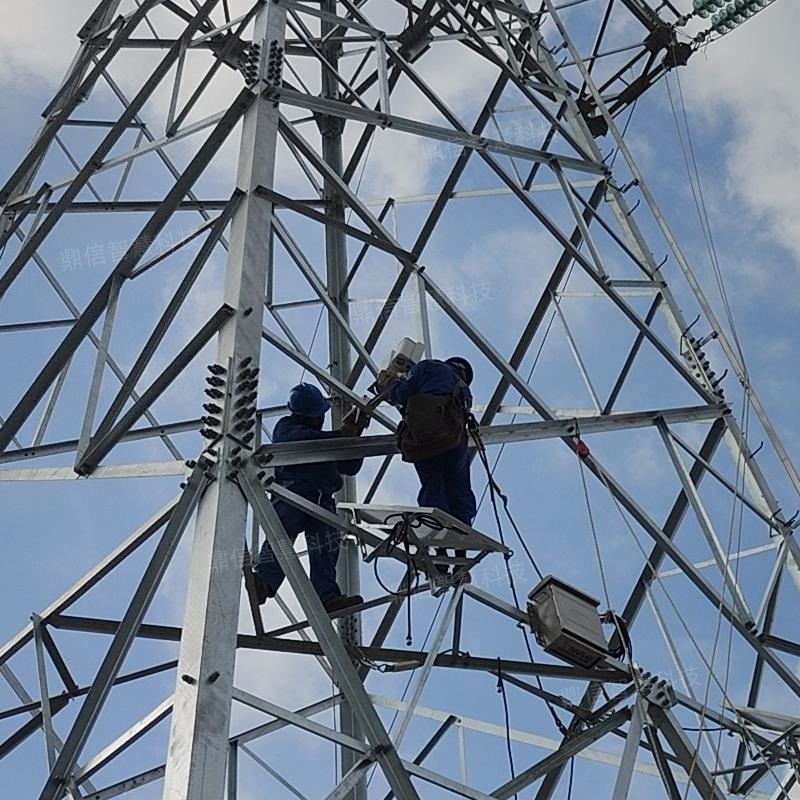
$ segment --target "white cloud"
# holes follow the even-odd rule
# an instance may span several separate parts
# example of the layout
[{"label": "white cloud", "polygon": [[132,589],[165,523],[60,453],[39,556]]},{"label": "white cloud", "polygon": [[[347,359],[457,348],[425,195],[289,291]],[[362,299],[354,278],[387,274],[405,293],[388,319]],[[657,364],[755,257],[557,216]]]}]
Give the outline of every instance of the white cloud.
[{"label": "white cloud", "polygon": [[796,213],[800,200],[800,185],[796,179],[796,166],[800,160],[800,106],[798,102],[797,76],[800,71],[800,52],[795,45],[795,35],[800,23],[800,7],[795,3],[776,3],[693,58],[688,71],[681,76],[689,110],[702,117],[706,125],[716,130],[725,140],[725,185],[728,193],[752,213],[752,218],[743,222],[763,227],[765,241],[771,239],[785,247],[800,261],[800,222]]},{"label": "white cloud", "polygon": [[15,4],[12,11],[6,10],[6,23],[0,30],[0,51],[3,55],[4,67],[0,73],[0,84],[17,84],[21,86],[32,77],[39,79],[56,86],[62,77],[79,44],[75,34],[97,4],[94,0],[76,0],[68,4],[51,3],[46,0],[29,0],[24,3]]}]

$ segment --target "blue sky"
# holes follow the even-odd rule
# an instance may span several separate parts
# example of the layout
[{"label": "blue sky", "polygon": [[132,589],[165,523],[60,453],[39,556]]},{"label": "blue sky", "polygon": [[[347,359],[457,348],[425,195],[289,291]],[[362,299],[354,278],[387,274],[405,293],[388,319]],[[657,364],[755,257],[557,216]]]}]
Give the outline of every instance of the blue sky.
[{"label": "blue sky", "polygon": [[[800,197],[792,168],[798,156],[797,53],[790,38],[800,22],[800,9],[783,1],[698,55],[669,84],[674,99],[682,92],[724,281],[754,385],[793,458],[797,456],[800,436],[795,418],[798,289],[800,231],[795,212]],[[178,478],[0,484],[0,520],[8,542],[0,570],[7,600],[0,610],[0,639],[7,639],[178,491]],[[510,198],[453,201],[421,260],[456,305],[507,355],[558,253],[552,242]],[[508,446],[496,473],[528,542],[542,566],[601,598],[603,593],[577,462],[558,441]],[[5,124],[0,169],[7,176],[23,153],[75,47],[73,36],[92,4],[57,6],[34,1],[15,14],[1,43],[0,118]],[[722,310],[687,180],[665,81],[638,102],[627,139],[719,316]],[[115,249],[134,236],[145,217],[133,219],[72,218],[41,251],[77,306],[85,304],[113,263]],[[663,519],[678,487],[655,430],[590,438],[590,447],[622,482],[646,501],[656,520]],[[377,198],[435,191],[452,160],[450,152],[428,149],[411,137],[385,134],[376,143],[363,178],[362,195]],[[631,334],[602,301],[580,297],[590,286],[575,272],[562,303],[565,318],[587,359],[598,390],[607,391]],[[127,368],[188,262],[183,254],[127,290],[111,352]],[[643,559],[606,491],[590,479],[589,494],[612,605],[622,606]],[[298,706],[331,692],[321,671],[289,657],[259,658],[241,658],[239,683],[273,700]],[[422,697],[422,704],[501,724],[502,709],[489,674],[436,674]],[[589,400],[556,319],[530,383],[555,408],[588,408]],[[7,380],[0,391],[0,413],[6,413],[64,332],[54,331],[3,341]],[[170,676],[150,678],[147,692],[119,691],[85,750],[93,753],[171,691]],[[224,260],[217,252],[177,322],[175,337],[144,378],[143,386],[216,307]],[[435,53],[421,68],[465,119],[471,120],[487,78],[465,61],[462,75]],[[69,316],[51,289],[30,265],[4,305],[2,322]],[[390,259],[374,253],[353,286],[352,328],[364,337],[395,272]],[[473,609],[462,647],[474,654],[525,658],[517,629],[499,629],[490,614]],[[82,392],[93,366],[93,348],[79,350],[49,435],[54,440],[76,436],[82,417]],[[652,357],[620,398],[620,408],[690,403],[685,387],[659,377]],[[0,787],[27,797],[39,786],[45,758],[42,737],[31,737],[0,770]],[[457,350],[475,359],[475,402],[486,402],[496,382],[492,370],[439,311],[431,308],[435,356]],[[468,733],[471,777],[488,791],[509,777],[503,740]],[[141,556],[102,584],[75,609],[109,618],[120,614],[143,562]],[[255,749],[314,797],[326,780],[298,769],[296,734],[286,732]],[[706,654],[712,651],[715,614],[680,577],[665,578]],[[202,360],[155,407],[162,421],[198,415]],[[301,369],[269,351],[263,361],[259,404],[279,404]],[[149,617],[180,624],[189,536]],[[650,611],[643,611],[635,636],[636,657],[649,667],[671,669]],[[513,726],[558,737],[539,705],[511,689]],[[56,635],[81,679],[87,680],[103,651],[76,634]],[[223,198],[231,192],[230,147],[198,185],[201,196]],[[767,445],[758,459],[790,517],[798,501]],[[413,471],[396,464],[381,499],[411,504],[417,489]],[[277,259],[276,296],[285,301],[309,297],[282,252]],[[155,163],[131,177],[129,197],[155,197],[168,183]],[[702,663],[668,601],[659,598],[686,664],[704,677]],[[378,359],[413,325],[414,298],[407,295],[379,346]],[[396,235],[410,246],[429,204],[400,204]],[[125,446],[109,458],[109,463],[165,460],[169,455],[155,442]],[[175,657],[175,646],[146,644],[133,649],[125,670]],[[131,764],[154,765],[168,730],[164,725],[131,751]],[[672,259],[663,271],[687,318],[694,319],[696,306]],[[322,240],[313,226],[284,216],[318,267]],[[414,606],[414,645],[421,644],[439,601],[423,597]],[[769,566],[769,553],[743,562],[745,589],[755,596]],[[735,642],[730,692],[741,698],[752,659]],[[765,543],[764,529],[747,517],[731,542],[748,548]],[[307,347],[312,341],[317,309],[286,313]],[[779,604],[779,636],[797,637],[788,585]],[[731,501],[709,487],[703,495],[726,533]],[[686,527],[678,542],[693,559],[709,557],[696,528]],[[454,740],[447,738],[431,765],[457,777]],[[243,797],[256,797],[264,779],[242,756]],[[635,213],[658,261],[666,251],[643,207]],[[419,721],[406,736],[403,755],[415,753],[435,724]],[[579,760],[575,771],[583,785],[608,779],[609,769]],[[532,117],[508,113],[502,122],[507,137],[526,137]],[[369,691],[398,696],[405,682],[404,677],[371,677]],[[458,188],[495,187],[485,168],[473,163]],[[12,661],[32,694],[37,693],[31,652]],[[475,580],[502,597],[510,594],[492,564]],[[436,121],[424,103],[408,90],[400,101],[405,112]],[[42,171],[51,181],[71,172],[63,156],[53,153]],[[308,186],[288,167],[281,175],[285,191],[308,197]],[[108,113],[112,99],[102,91],[81,112],[87,117]],[[788,709],[786,693],[773,681],[766,686],[765,703]],[[565,209],[550,192],[535,199],[565,225]],[[516,744],[516,764],[523,767],[545,752]],[[484,502],[475,526],[496,536],[488,502]],[[520,590],[524,595],[537,579],[518,556]],[[170,223],[165,235],[175,238],[196,219],[187,214]],[[198,450],[196,433],[175,438],[187,458]],[[140,76],[128,63],[121,70],[122,86],[130,92]],[[333,752],[315,744],[309,752],[333,770]],[[326,364],[324,323],[311,352]],[[215,87],[208,107],[220,108],[229,82]],[[730,376],[724,385],[736,413],[742,405]],[[78,705],[73,703],[56,725],[63,736]],[[66,137],[79,156],[90,152],[72,131]],[[724,674],[728,630],[724,630],[717,668]],[[701,431],[686,425],[678,431],[695,444]],[[753,448],[765,437],[751,414]],[[185,163],[189,149],[172,146],[177,164]],[[364,569],[365,594],[376,592],[370,572]],[[282,624],[275,608],[267,610],[268,626]],[[150,786],[133,797],[158,797],[159,789]],[[473,474],[479,493],[485,482],[476,463]],[[17,703],[2,685],[3,708]],[[110,175],[97,181],[98,191],[114,185]],[[253,718],[236,712],[234,730]],[[105,380],[103,401],[110,399],[113,380]],[[41,463],[68,466],[63,455]],[[98,786],[118,777],[111,767]],[[389,645],[403,647],[401,628]],[[642,314],[647,299],[630,298]],[[552,687],[569,697],[578,687]],[[612,266],[623,274],[630,268],[614,259]],[[376,465],[367,465],[364,488]],[[613,146],[601,139],[604,155]]]}]

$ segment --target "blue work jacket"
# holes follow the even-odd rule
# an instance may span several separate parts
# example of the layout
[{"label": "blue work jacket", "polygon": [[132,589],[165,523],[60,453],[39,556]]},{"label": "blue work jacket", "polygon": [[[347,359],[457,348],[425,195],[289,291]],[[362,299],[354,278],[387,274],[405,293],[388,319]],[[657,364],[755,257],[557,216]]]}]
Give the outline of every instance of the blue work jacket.
[{"label": "blue work jacket", "polygon": [[[426,394],[447,396],[452,394],[453,390],[460,378],[456,371],[443,361],[432,359],[426,359],[417,363],[409,372],[407,378],[396,381],[390,388],[388,400],[391,404],[399,408],[401,413],[405,413],[405,407],[409,397],[419,394]],[[472,404],[472,395],[466,386],[462,389],[465,411],[469,411]]]},{"label": "blue work jacket", "polygon": [[[364,459],[347,460],[280,466],[275,469],[276,480],[282,485],[288,487],[300,484],[296,488],[303,489],[329,497],[342,488],[343,482],[341,475],[354,475],[360,470]],[[273,442],[278,443],[339,438],[339,431],[318,430],[305,425],[296,415],[290,415],[280,419],[276,424],[273,431]]]}]

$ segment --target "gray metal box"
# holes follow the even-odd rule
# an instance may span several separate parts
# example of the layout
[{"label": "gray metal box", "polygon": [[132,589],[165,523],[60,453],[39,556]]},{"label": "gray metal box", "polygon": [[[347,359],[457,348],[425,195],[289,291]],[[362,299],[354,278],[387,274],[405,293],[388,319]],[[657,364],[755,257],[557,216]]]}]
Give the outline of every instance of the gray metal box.
[{"label": "gray metal box", "polygon": [[597,609],[599,601],[551,575],[544,578],[528,595],[528,611],[533,631],[545,651],[576,666],[591,667],[608,654],[607,646]]}]

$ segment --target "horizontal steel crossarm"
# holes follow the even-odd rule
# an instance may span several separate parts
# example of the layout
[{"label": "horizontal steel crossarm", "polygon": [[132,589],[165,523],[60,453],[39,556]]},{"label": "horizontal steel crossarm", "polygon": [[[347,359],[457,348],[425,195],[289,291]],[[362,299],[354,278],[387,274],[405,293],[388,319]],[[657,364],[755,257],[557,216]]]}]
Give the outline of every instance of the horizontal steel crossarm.
[{"label": "horizontal steel crossarm", "polygon": [[623,723],[630,718],[631,708],[625,708],[618,711],[565,742],[559,749],[492,792],[491,796],[500,800],[505,800],[528,786],[559,765],[576,755],[611,731],[616,729]]},{"label": "horizontal steel crossarm", "polygon": [[[397,454],[399,450],[394,435],[366,436],[367,437],[263,445],[254,456],[263,464],[271,467]],[[581,418],[579,422],[581,436],[605,431],[653,426],[659,417],[671,423],[711,421],[730,412],[725,405],[707,405],[664,410],[620,413]],[[574,418],[559,420],[547,420],[509,425],[497,425],[480,429],[481,437],[487,446],[516,442],[575,436],[576,431]]]},{"label": "horizontal steel crossarm", "polygon": [[74,319],[70,319],[39,321],[31,322],[15,323],[0,325],[0,333],[16,332],[28,330],[53,328],[62,327],[69,327],[74,323]]},{"label": "horizontal steel crossarm", "polygon": [[309,95],[294,90],[282,88],[267,90],[269,98],[286,105],[303,108],[317,113],[390,129],[430,139],[447,142],[475,151],[493,153],[535,163],[549,163],[556,161],[566,169],[597,175],[606,175],[607,169],[604,165],[567,156],[559,155],[503,141],[474,135],[465,131],[460,131],[389,114],[356,107],[342,102]]},{"label": "horizontal steel crossarm", "polygon": [[366,693],[344,644],[334,629],[295,552],[288,544],[288,538],[282,524],[259,482],[253,464],[248,460],[240,473],[240,485],[251,506],[254,515],[264,530],[280,565],[296,594],[300,603],[316,634],[321,648],[328,659],[343,697],[357,718],[376,760],[380,765],[387,781],[396,794],[404,800],[415,800],[418,796],[403,765]]},{"label": "horizontal steel crossarm", "polygon": [[[631,679],[627,673],[618,669],[593,669],[560,665],[501,659],[502,672],[568,680],[584,680],[614,683],[626,683]],[[239,634],[237,640],[237,648],[280,652],[302,655],[325,655],[320,645],[314,642],[276,637]],[[53,628],[102,634],[113,634],[121,624],[115,620],[62,614],[53,617],[50,622]],[[351,654],[356,658],[362,656],[374,663],[406,663],[412,661],[423,663],[427,655],[425,651],[366,646],[362,646]],[[497,673],[497,657],[440,654],[435,660],[434,666]],[[139,625],[138,637],[162,641],[181,641],[181,627],[146,624]]]},{"label": "horizontal steel crossarm", "polygon": [[[120,464],[97,468],[90,476],[95,479],[107,479],[175,476],[182,475],[187,471],[186,462],[179,460],[162,462],[150,462],[135,464]],[[46,467],[29,469],[8,469],[0,470],[0,482],[25,481],[72,481],[81,480],[82,476],[76,474],[73,467]]]},{"label": "horizontal steel crossarm", "polygon": [[[160,529],[169,519],[180,499],[179,495],[170,501],[133,533],[39,615],[43,623],[49,623],[52,618],[63,613],[66,609],[86,593]],[[0,665],[4,664],[7,660],[33,639],[33,624],[28,624],[15,636],[0,647]]]},{"label": "horizontal steel crossarm", "polygon": [[[0,454],[0,463],[12,463],[16,461],[25,461],[36,458],[74,452],[78,445],[78,440],[74,439],[13,450],[8,450]],[[202,420],[195,419],[157,425],[145,428],[139,428],[129,431],[120,438],[120,442],[136,441],[149,438],[170,436],[179,433],[200,429],[203,425]],[[257,417],[266,417],[283,416],[286,412],[286,404],[278,406],[264,407],[256,411]]]},{"label": "horizontal steel crossarm", "polygon": [[[158,209],[161,201],[155,200],[112,200],[104,201],[90,201],[76,202],[70,205],[63,213],[68,214],[125,213],[135,213],[152,212]],[[229,201],[224,199],[204,199],[199,200],[184,200],[176,205],[175,211],[218,211],[224,209]],[[51,211],[55,204],[51,202],[46,209]]]}]

